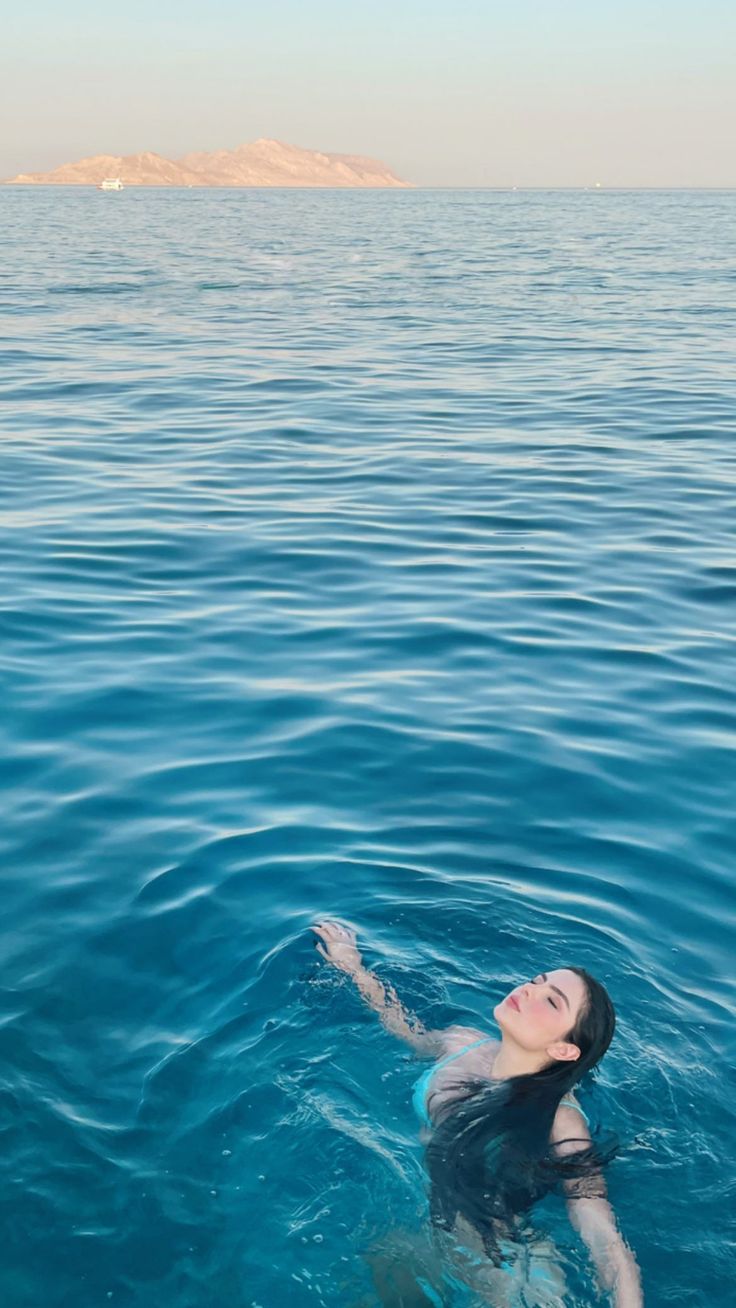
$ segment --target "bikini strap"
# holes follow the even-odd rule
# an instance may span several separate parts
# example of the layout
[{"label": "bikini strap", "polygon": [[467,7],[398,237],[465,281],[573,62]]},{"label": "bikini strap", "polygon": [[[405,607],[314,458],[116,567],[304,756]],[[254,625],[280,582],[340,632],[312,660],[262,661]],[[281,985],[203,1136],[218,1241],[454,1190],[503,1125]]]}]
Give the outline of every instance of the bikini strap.
[{"label": "bikini strap", "polygon": [[585,1112],[577,1101],[572,1097],[572,1093],[570,1092],[562,1097],[559,1102],[559,1106],[569,1107],[577,1111],[583,1118],[586,1123],[590,1126],[590,1120]]},{"label": "bikini strap", "polygon": [[473,1049],[485,1043],[492,1043],[495,1037],[483,1037],[467,1045],[461,1049],[445,1056],[436,1063],[431,1070],[433,1074],[441,1068]]}]

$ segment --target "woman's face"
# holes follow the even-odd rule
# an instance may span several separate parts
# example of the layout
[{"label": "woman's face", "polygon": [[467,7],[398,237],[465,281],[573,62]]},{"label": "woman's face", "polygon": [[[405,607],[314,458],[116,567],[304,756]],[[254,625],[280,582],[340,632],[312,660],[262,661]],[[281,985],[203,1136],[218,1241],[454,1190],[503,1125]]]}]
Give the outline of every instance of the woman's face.
[{"label": "woman's face", "polygon": [[[530,1052],[541,1052],[564,1045],[586,1002],[586,989],[582,978],[569,969],[558,969],[545,973],[539,973],[530,981],[517,986],[493,1011],[500,1028],[519,1045]],[[571,1055],[552,1053],[554,1057]]]}]

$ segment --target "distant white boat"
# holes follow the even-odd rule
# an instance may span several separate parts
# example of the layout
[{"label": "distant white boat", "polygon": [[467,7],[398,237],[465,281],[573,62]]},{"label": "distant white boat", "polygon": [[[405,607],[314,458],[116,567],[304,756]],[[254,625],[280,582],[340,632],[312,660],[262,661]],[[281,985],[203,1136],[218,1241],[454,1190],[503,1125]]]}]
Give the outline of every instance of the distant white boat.
[{"label": "distant white boat", "polygon": [[97,189],[108,191],[119,191],[124,189],[121,179],[118,177],[104,179],[99,185]]}]

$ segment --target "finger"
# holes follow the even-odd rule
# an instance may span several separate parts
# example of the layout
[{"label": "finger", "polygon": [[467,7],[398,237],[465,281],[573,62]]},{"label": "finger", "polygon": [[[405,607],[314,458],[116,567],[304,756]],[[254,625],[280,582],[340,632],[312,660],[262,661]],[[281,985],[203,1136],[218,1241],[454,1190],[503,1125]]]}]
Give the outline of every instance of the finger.
[{"label": "finger", "polygon": [[334,924],[331,920],[327,919],[325,920],[320,920],[312,925],[312,929],[318,931],[323,934],[327,933],[329,934],[334,928]]},{"label": "finger", "polygon": [[312,929],[316,931],[325,939],[332,939],[335,934],[335,924],[328,920],[313,925]]},{"label": "finger", "polygon": [[315,947],[318,953],[322,955],[322,957],[329,961],[329,956],[322,945],[315,941]]},{"label": "finger", "polygon": [[356,936],[356,932],[350,923],[342,922],[336,922],[335,924],[342,933],[353,938]]}]

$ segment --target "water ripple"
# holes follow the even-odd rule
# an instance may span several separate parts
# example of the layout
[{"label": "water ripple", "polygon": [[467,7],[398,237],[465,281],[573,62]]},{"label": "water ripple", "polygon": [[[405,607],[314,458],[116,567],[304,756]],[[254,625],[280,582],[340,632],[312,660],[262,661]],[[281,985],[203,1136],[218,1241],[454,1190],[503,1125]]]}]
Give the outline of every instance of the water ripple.
[{"label": "water ripple", "polygon": [[[390,1233],[420,1265],[425,1215],[421,1159],[407,1102],[415,1067],[365,1010],[346,980],[319,966],[304,930],[317,913],[358,921],[367,958],[430,1023],[486,1022],[505,987],[550,961],[580,961],[611,986],[620,1032],[585,1102],[624,1144],[609,1181],[616,1210],[642,1264],[647,1304],[717,1305],[731,1296],[727,1225],[734,1046],[733,906],[736,595],[732,193],[342,193],[14,190],[0,193],[5,246],[0,519],[4,910],[0,983],[3,1299],[14,1305],[259,1305],[369,1303],[366,1264]],[[579,1308],[599,1303],[582,1253],[560,1215],[546,1215]]]}]

